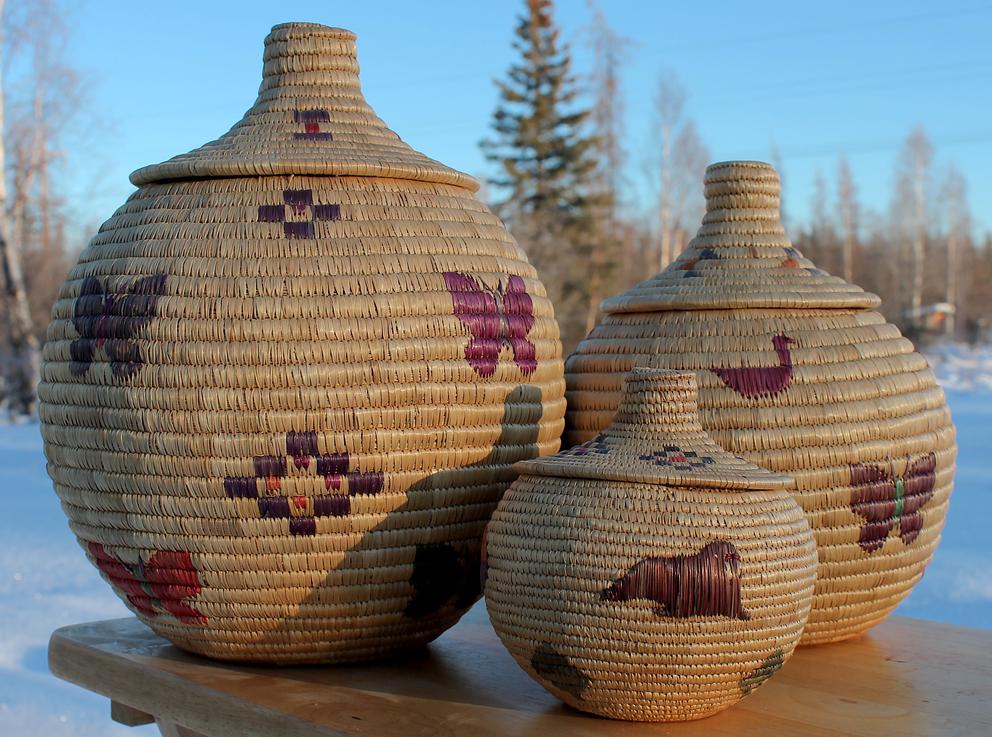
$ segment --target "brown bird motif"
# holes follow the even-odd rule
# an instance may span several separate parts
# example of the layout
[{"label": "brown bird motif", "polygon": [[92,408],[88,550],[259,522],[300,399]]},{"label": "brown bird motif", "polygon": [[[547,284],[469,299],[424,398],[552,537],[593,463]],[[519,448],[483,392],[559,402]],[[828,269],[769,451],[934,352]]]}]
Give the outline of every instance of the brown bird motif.
[{"label": "brown bird motif", "polygon": [[851,483],[852,487],[851,506],[852,511],[865,519],[859,534],[859,544],[864,551],[871,553],[881,548],[891,531],[898,525],[900,537],[905,545],[917,539],[923,525],[922,507],[933,497],[936,475],[936,454],[931,452],[913,461],[907,461],[906,469],[901,476],[896,474],[894,468],[885,468],[877,465],[855,464],[851,465]]},{"label": "brown bird motif", "polygon": [[601,592],[600,601],[625,602],[644,599],[657,603],[654,611],[657,616],[684,617],[701,616],[724,616],[748,621],[751,615],[742,606],[740,588],[740,556],[735,546],[728,541],[718,540],[709,543],[692,556],[652,557],[641,560]]},{"label": "brown bird motif", "polygon": [[779,362],[778,366],[770,367],[750,367],[728,368],[715,367],[710,370],[722,380],[724,384],[739,394],[749,398],[765,396],[773,396],[785,390],[790,385],[793,374],[793,365],[789,346],[795,344],[795,340],[785,335],[775,335],[772,340]]}]

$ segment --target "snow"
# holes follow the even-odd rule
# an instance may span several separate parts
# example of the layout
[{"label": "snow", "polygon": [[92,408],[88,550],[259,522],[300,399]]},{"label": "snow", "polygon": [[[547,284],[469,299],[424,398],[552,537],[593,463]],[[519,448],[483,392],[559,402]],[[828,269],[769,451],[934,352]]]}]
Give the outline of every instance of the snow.
[{"label": "snow", "polygon": [[[45,651],[50,633],[61,625],[130,615],[88,562],[72,536],[47,477],[37,423],[0,426],[0,465],[5,477],[0,493],[0,620],[4,625],[0,632],[0,737],[21,737],[32,733],[49,737],[149,735],[158,733],[153,726],[131,729],[110,722],[108,700],[50,676]],[[928,356],[945,388],[958,431],[959,453],[956,486],[940,548],[921,583],[900,607],[899,614],[967,626],[992,628],[992,536],[984,522],[989,517],[986,502],[992,489],[992,469],[989,465],[989,429],[992,425],[992,348],[973,349],[954,345],[937,346]]]},{"label": "snow", "polygon": [[47,475],[37,422],[0,426],[0,467],[5,475],[0,495],[0,619],[4,623],[0,635],[0,737],[21,737],[34,734],[49,737],[115,737],[153,735],[158,731],[150,726],[133,730],[109,721],[109,700],[52,677],[47,668],[47,641],[52,631],[63,625],[130,615],[85,557],[71,533]]},{"label": "snow", "polygon": [[986,392],[992,390],[992,345],[981,345],[975,346],[959,343],[944,342],[932,346],[926,349],[925,354],[940,383],[946,390]]}]

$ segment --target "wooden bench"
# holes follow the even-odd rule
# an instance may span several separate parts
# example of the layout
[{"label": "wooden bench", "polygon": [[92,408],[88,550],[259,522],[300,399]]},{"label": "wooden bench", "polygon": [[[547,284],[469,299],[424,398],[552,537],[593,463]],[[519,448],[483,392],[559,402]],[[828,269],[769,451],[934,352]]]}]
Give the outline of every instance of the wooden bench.
[{"label": "wooden bench", "polygon": [[681,735],[715,737],[838,737],[842,735],[912,737],[919,735],[975,737],[992,736],[992,631],[968,629],[895,616],[859,639],[840,644],[800,649],[781,671],[742,703],[709,719],[687,723],[654,725],[611,721],[589,716],[564,706],[524,674],[498,642],[480,603],[455,627],[421,653],[401,661],[359,666],[281,668],[233,665],[192,656],[173,647],[134,618],[75,625],[55,631],[50,641],[49,662],[54,675],[112,699],[111,717],[128,726],[156,722],[165,736],[274,737],[329,735],[355,737],[512,737],[519,735],[550,737]]}]

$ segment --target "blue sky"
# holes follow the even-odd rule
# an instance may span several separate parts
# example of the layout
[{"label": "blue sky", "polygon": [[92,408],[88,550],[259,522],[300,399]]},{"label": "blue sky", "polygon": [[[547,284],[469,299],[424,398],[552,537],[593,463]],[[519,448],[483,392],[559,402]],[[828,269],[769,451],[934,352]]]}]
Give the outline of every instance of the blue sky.
[{"label": "blue sky", "polygon": [[[631,182],[643,189],[642,163],[651,149],[652,101],[659,71],[674,71],[689,92],[688,108],[714,158],[768,158],[772,142],[779,148],[784,166],[787,206],[793,219],[806,216],[815,172],[824,171],[832,190],[838,154],[847,152],[863,203],[880,212],[888,207],[898,147],[914,126],[923,124],[936,148],[936,170],[953,161],[968,177],[970,200],[979,228],[992,227],[992,58],[987,47],[992,25],[992,3],[961,2],[692,2],[600,1],[613,27],[633,41],[624,75]],[[491,80],[502,75],[513,58],[510,43],[522,0],[402,2],[220,2],[176,0],[167,3],[67,0],[73,37],[71,56],[85,73],[94,117],[85,146],[70,158],[73,205],[83,226],[94,226],[107,217],[131,189],[126,177],[133,169],[193,148],[227,130],[253,101],[260,77],[262,39],[274,23],[300,19],[345,27],[358,33],[364,92],[381,117],[410,144],[443,162],[478,176],[488,171],[477,142],[486,135],[497,94]],[[588,55],[577,35],[591,17],[584,0],[560,0],[556,13],[565,38],[574,40],[578,72],[587,69]]]}]

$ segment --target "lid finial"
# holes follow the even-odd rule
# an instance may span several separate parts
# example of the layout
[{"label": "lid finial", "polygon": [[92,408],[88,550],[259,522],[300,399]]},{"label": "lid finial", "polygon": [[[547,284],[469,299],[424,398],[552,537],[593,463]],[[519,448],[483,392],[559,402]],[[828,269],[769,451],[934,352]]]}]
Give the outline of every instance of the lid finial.
[{"label": "lid finial", "polygon": [[704,177],[704,190],[707,212],[726,210],[764,210],[771,211],[771,220],[780,220],[780,177],[776,170],[768,163],[756,161],[730,161],[711,164],[706,169]]},{"label": "lid finial", "polygon": [[697,387],[695,373],[636,367],[627,377],[622,401],[612,424],[594,439],[549,457],[519,462],[514,468],[526,474],[718,489],[753,490],[771,490],[792,488],[795,484],[791,477],[770,472],[724,450],[703,431],[697,408]]},{"label": "lid finial", "polygon": [[255,103],[225,135],[190,152],[133,172],[131,182],[138,186],[158,182],[186,179],[282,175],[361,176],[401,179],[453,185],[476,191],[479,185],[472,177],[450,168],[412,149],[377,116],[365,99],[360,86],[355,34],[349,31],[310,23],[290,23],[275,26],[265,40],[262,82]]},{"label": "lid finial", "polygon": [[756,161],[729,161],[710,165],[706,170],[704,180],[706,210],[700,228],[681,254],[662,271],[624,293],[603,302],[600,309],[607,314],[636,313],[704,309],[872,309],[880,304],[879,297],[818,268],[792,245],[781,222],[780,201],[780,176],[770,164]]}]

